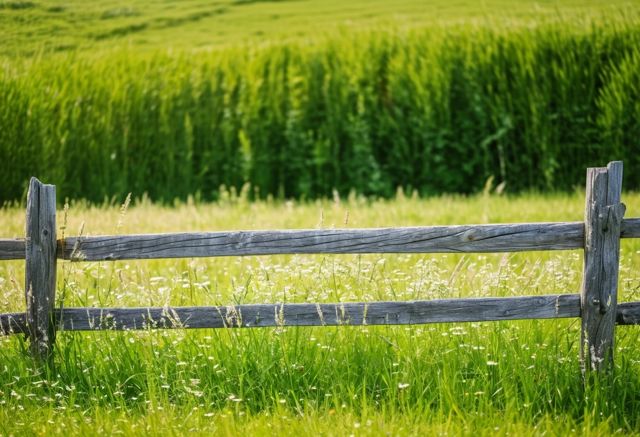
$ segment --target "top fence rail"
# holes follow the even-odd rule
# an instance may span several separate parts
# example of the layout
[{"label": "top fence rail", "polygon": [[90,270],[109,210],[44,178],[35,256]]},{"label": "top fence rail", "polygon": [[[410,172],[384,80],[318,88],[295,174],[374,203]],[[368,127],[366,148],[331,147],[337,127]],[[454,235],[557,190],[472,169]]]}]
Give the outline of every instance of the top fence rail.
[{"label": "top fence rail", "polygon": [[[74,237],[58,240],[57,255],[59,259],[75,261],[111,261],[120,260],[287,254],[352,254],[375,253],[482,253],[584,249],[584,222],[535,223],[388,228],[248,231],[150,234],[116,236]],[[0,239],[0,260],[25,259],[25,239]],[[622,220],[620,238],[640,238],[640,217]]]}]

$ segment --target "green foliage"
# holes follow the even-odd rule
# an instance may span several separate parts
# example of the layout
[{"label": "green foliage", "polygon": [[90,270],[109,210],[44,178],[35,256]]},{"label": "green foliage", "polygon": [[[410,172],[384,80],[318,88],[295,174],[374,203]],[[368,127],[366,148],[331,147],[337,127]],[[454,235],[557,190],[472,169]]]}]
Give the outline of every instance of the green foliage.
[{"label": "green foliage", "polygon": [[[208,52],[138,52],[128,49],[97,53],[70,53],[27,60],[5,59],[0,70],[0,158],[6,165],[0,176],[0,202],[21,198],[30,175],[37,175],[71,197],[100,201],[132,191],[165,202],[199,192],[203,199],[215,199],[221,185],[238,188],[249,181],[260,194],[300,198],[330,196],[334,189],[343,194],[353,189],[366,195],[391,196],[399,185],[426,193],[479,191],[490,176],[510,190],[567,190],[582,182],[585,167],[623,158],[632,169],[638,167],[640,22],[633,16],[595,21],[551,22],[534,25],[454,26],[410,30],[395,28],[342,33],[328,38],[272,44],[252,44]],[[626,172],[625,188],[640,188],[640,172]]]}]

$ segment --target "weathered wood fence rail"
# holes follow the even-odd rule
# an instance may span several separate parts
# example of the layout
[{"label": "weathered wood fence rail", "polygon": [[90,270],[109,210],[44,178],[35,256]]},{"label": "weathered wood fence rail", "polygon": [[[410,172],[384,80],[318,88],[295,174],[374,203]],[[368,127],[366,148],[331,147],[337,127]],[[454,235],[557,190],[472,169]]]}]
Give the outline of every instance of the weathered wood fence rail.
[{"label": "weathered wood fence rail", "polygon": [[[640,324],[640,302],[617,304],[617,292],[620,238],[640,238],[640,218],[623,219],[625,207],[620,201],[622,182],[622,162],[612,162],[605,168],[588,168],[584,222],[538,223],[329,230],[246,231],[83,237],[56,239],[55,210],[55,187],[31,180],[27,204],[26,239],[0,239],[0,260],[26,259],[25,290],[27,309],[25,313],[0,314],[0,332],[4,334],[25,333],[29,337],[33,356],[41,361],[51,356],[57,330],[118,330],[168,328],[224,328],[249,327],[411,324],[581,317],[582,321],[581,355],[585,370],[603,370],[612,364],[615,325]],[[200,307],[113,308],[54,308],[56,260],[87,261],[284,254],[431,253],[506,252],[584,249],[584,270],[580,293],[496,298],[476,298],[394,302],[266,304]]]}]

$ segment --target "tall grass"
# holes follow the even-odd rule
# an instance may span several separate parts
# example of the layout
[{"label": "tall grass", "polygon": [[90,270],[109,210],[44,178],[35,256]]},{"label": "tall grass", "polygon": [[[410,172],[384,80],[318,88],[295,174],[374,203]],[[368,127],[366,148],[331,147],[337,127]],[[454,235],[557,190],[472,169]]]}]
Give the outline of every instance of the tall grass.
[{"label": "tall grass", "polygon": [[[616,370],[602,385],[583,384],[578,359],[580,323],[577,319],[406,326],[157,331],[153,332],[59,332],[52,370],[36,370],[21,337],[0,337],[0,431],[1,435],[124,433],[128,435],[181,435],[190,429],[203,435],[291,435],[303,433],[323,435],[478,435],[604,435],[618,431],[627,435],[640,431],[640,332],[635,327],[618,327],[616,341]],[[260,302],[318,302],[429,299],[442,297],[522,295],[577,292],[583,263],[579,251],[506,254],[362,255],[232,257],[102,263],[59,263],[57,305],[73,306],[220,305]],[[314,202],[248,202],[246,195],[224,194],[216,204],[189,203],[170,208],[135,201],[123,217],[120,209],[71,204],[66,222],[66,235],[76,235],[83,221],[85,234],[156,232],[206,229],[350,227],[498,222],[580,220],[584,195],[525,196],[513,198],[487,196],[410,199],[400,195],[393,201],[368,201],[356,197]],[[23,262],[0,262],[0,312],[24,311]],[[640,240],[622,240],[620,296],[624,301],[640,299]],[[23,233],[23,208],[0,209],[0,222],[8,224],[3,237]],[[640,195],[624,194],[631,218],[640,214]]]},{"label": "tall grass", "polygon": [[[640,21],[635,13],[622,17],[527,24],[522,22],[455,25],[413,30],[376,29],[274,44],[254,44],[218,50],[139,53],[127,49],[89,54],[44,55],[32,60],[4,59],[0,65],[0,159],[4,164],[0,177],[0,202],[22,197],[29,177],[36,174],[72,198],[84,197],[96,201],[131,192],[167,202],[197,192],[203,199],[216,199],[220,185],[239,188],[247,181],[257,188],[251,195],[310,198],[353,190],[370,195],[391,196],[399,185],[428,193],[479,191],[490,176],[511,190],[566,190],[582,183],[584,167],[623,158],[630,169],[640,167],[640,60]],[[640,188],[640,172],[626,172],[625,188]]]}]

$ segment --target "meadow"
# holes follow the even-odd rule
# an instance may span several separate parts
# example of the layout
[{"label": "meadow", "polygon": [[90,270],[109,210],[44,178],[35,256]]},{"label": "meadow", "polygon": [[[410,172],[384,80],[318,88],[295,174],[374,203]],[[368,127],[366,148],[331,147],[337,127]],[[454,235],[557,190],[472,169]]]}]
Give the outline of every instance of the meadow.
[{"label": "meadow", "polygon": [[[189,430],[199,435],[219,434],[286,435],[309,433],[321,435],[572,435],[640,434],[640,331],[635,327],[617,328],[615,372],[600,382],[583,382],[578,357],[579,319],[550,320],[408,326],[70,333],[60,332],[52,369],[35,369],[22,337],[0,337],[0,435],[82,434],[179,435]],[[469,296],[499,296],[574,293],[580,288],[582,262],[581,251],[496,254],[270,256],[58,264],[58,305],[71,306],[219,305],[260,302],[321,302],[424,299]],[[491,190],[474,196],[449,195],[425,198],[399,191],[392,200],[377,200],[356,195],[313,201],[250,201],[248,188],[240,192],[227,189],[216,203],[203,203],[194,198],[167,208],[140,197],[125,209],[115,205],[95,206],[80,200],[59,211],[58,224],[65,236],[201,230],[304,228],[335,228],[536,221],[581,221],[585,193],[498,195]],[[0,262],[0,312],[24,311],[23,262]],[[640,299],[640,241],[622,240],[620,300],[629,301]],[[0,209],[4,238],[23,235],[24,209],[16,206]],[[628,217],[639,217],[640,194],[624,193]]]},{"label": "meadow", "polygon": [[[309,28],[304,37],[284,37],[228,38],[229,44],[174,49],[172,40],[189,31],[180,27],[163,33],[163,44],[145,44],[132,39],[109,38],[110,45],[55,51],[46,48],[46,41],[58,41],[56,34],[17,45],[27,51],[0,57],[0,161],[7,163],[0,175],[0,203],[22,199],[30,175],[57,185],[69,197],[101,202],[133,192],[167,204],[193,194],[204,200],[216,200],[221,186],[240,188],[247,182],[256,187],[251,196],[308,199],[329,196],[335,188],[343,196],[353,189],[364,195],[391,197],[398,186],[427,195],[445,192],[471,193],[480,191],[489,177],[506,184],[506,191],[569,191],[582,184],[584,168],[619,158],[633,168],[639,167],[640,109],[640,9],[632,4],[584,7],[571,3],[537,8],[525,1],[510,9],[490,2],[486,13],[465,3],[428,19],[417,13],[415,26],[395,21],[350,26]],[[43,11],[35,7],[0,11],[18,43],[20,33],[36,26],[16,26],[20,19]],[[234,4],[228,8],[246,8],[247,21],[253,8],[305,8],[306,2]],[[640,188],[640,173],[629,172],[624,183],[628,190]],[[389,15],[381,3],[372,3],[370,13],[381,19]],[[86,17],[92,29],[100,29],[102,21]],[[343,14],[335,13],[338,22],[354,12],[345,6]],[[151,3],[144,14],[155,14],[159,3]],[[334,15],[328,4],[319,9],[326,17]],[[101,4],[88,7],[85,14],[96,14]],[[238,29],[252,28],[232,19]],[[40,51],[27,50],[40,41]],[[309,18],[315,9],[306,8]]]},{"label": "meadow", "polygon": [[[248,229],[342,228],[540,221],[582,221],[585,168],[624,159],[627,217],[640,217],[640,212],[640,73],[640,6],[627,0],[474,1],[290,0],[134,0],[0,0],[0,237],[23,237],[26,187],[31,176],[56,185],[59,199],[58,236]],[[23,336],[0,337],[0,435],[184,435],[400,435],[640,435],[640,332],[636,326],[617,328],[615,371],[600,380],[582,380],[579,361],[579,319],[437,325],[114,332],[59,332],[52,367],[35,367]],[[57,306],[221,305],[266,302],[340,302],[576,293],[581,286],[581,251],[504,254],[273,256],[58,264]],[[0,313],[24,311],[24,261],[0,262]],[[640,301],[640,240],[623,240],[620,267],[620,301]]]},{"label": "meadow", "polygon": [[81,0],[1,0],[0,5],[0,26],[5,37],[0,48],[0,54],[12,56],[30,56],[43,52],[78,51],[91,51],[125,45],[137,51],[153,51],[158,49],[193,50],[205,50],[266,41],[289,41],[312,38],[319,34],[330,34],[340,30],[390,26],[407,28],[446,24],[465,23],[487,24],[488,22],[506,20],[512,23],[534,23],[542,19],[570,19],[581,16],[618,15],[638,7],[630,0],[584,0],[541,1],[521,0],[514,2],[504,0],[466,1],[449,2],[441,0],[398,0],[391,2],[380,0],[354,0],[346,4],[338,0],[213,0],[134,0],[97,0],[88,4]]}]

